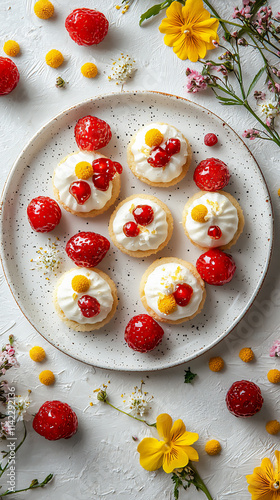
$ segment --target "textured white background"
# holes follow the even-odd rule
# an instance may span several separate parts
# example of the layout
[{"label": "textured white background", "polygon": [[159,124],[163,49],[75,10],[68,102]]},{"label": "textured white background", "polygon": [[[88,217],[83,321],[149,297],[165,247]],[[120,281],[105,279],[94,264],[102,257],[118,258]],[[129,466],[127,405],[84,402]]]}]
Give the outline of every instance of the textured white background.
[{"label": "textured white background", "polygon": [[[121,393],[130,393],[143,377],[145,389],[155,397],[148,419],[153,422],[158,413],[167,412],[175,418],[183,418],[189,430],[199,432],[200,471],[216,500],[249,499],[245,476],[258,465],[262,457],[271,455],[278,446],[279,438],[270,436],[265,431],[265,421],[279,417],[279,387],[270,385],[265,376],[269,369],[280,366],[280,361],[268,357],[269,346],[279,335],[280,280],[279,275],[278,231],[280,211],[277,190],[280,185],[278,169],[279,149],[270,142],[250,142],[250,148],[262,168],[270,189],[274,206],[276,231],[275,248],[269,272],[264,285],[254,305],[234,332],[210,353],[191,363],[191,368],[198,376],[192,385],[184,385],[184,366],[160,372],[143,374],[109,372],[92,368],[67,357],[45,342],[29,324],[16,305],[2,276],[0,278],[0,301],[1,307],[0,342],[4,343],[10,332],[16,336],[21,368],[9,372],[21,395],[31,388],[35,412],[45,400],[58,399],[69,403],[77,413],[79,420],[79,432],[68,441],[48,442],[33,432],[30,423],[27,440],[19,455],[17,463],[17,487],[27,485],[34,476],[41,480],[50,472],[56,473],[54,481],[44,489],[18,495],[17,499],[112,499],[125,500],[130,498],[163,500],[172,498],[171,479],[164,472],[148,473],[140,467],[133,435],[140,439],[151,433],[144,425],[115,412],[109,407],[98,405],[85,409],[90,401],[94,401],[93,389],[110,380],[109,393],[113,403],[122,406]],[[160,16],[146,24],[141,30],[138,26],[139,14],[154,3],[150,1],[135,1],[125,16],[115,9],[115,2],[109,0],[55,1],[56,16],[48,21],[40,21],[33,13],[33,0],[0,0],[0,47],[8,39],[16,39],[21,47],[21,56],[15,59],[21,74],[20,84],[12,94],[0,98],[0,136],[1,158],[0,185],[1,189],[14,161],[25,144],[43,124],[65,108],[88,97],[118,90],[107,78],[112,62],[122,52],[130,54],[137,62],[138,71],[124,89],[158,90],[186,96],[184,89],[186,66],[197,67],[177,59],[170,48],[164,47],[162,37],[157,28]],[[110,32],[102,44],[92,48],[80,47],[71,41],[64,27],[65,17],[76,7],[94,7],[104,12],[110,23]],[[265,401],[263,409],[256,417],[247,420],[237,419],[227,412],[224,401],[225,395],[231,383],[242,378],[250,379],[260,385]],[[209,91],[193,98],[219,115],[241,135],[244,129],[254,126],[252,119],[241,109],[220,106]],[[53,387],[42,386],[38,381],[38,375],[42,367],[29,360],[28,349],[38,344],[46,348],[47,358],[43,367],[54,370],[57,380]],[[53,48],[61,49],[65,57],[65,64],[58,70],[47,67],[44,61],[45,52]],[[219,457],[208,457],[204,451],[205,441],[210,438],[218,438],[224,449]],[[89,61],[95,62],[99,69],[98,78],[87,81],[80,73],[81,64]],[[220,354],[227,362],[224,371],[218,374],[208,371],[208,358]],[[256,354],[256,361],[247,366],[238,359],[238,352],[243,346],[251,346]],[[244,48],[244,56],[247,61],[247,85],[258,62],[257,56]],[[215,0],[214,4],[223,16],[230,17],[236,2]],[[193,489],[181,493],[181,499],[199,500],[204,496]],[[66,89],[56,89],[55,80],[59,74],[70,83]],[[277,0],[272,0],[271,5],[277,10]]]}]

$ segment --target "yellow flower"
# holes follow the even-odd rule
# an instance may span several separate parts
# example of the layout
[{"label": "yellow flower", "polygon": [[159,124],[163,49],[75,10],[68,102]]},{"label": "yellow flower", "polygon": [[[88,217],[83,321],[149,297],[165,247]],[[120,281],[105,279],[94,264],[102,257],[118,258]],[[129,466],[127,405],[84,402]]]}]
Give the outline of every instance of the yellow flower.
[{"label": "yellow flower", "polygon": [[248,489],[252,496],[252,500],[280,500],[280,470],[279,465],[280,451],[275,451],[276,462],[276,466],[274,470],[270,459],[266,458],[263,459],[260,467],[255,468],[252,475],[247,475],[246,478],[249,485]]},{"label": "yellow flower", "polygon": [[149,471],[153,471],[162,467],[166,473],[170,473],[177,468],[183,468],[188,464],[189,460],[198,461],[199,457],[197,451],[190,445],[199,439],[198,434],[186,431],[185,425],[181,419],[176,420],[172,426],[172,418],[167,414],[160,414],[157,418],[156,427],[159,435],[164,441],[160,441],[155,438],[144,438],[139,444],[137,450],[140,454],[140,465],[145,469]]},{"label": "yellow flower", "polygon": [[185,6],[175,0],[168,8],[166,12],[167,17],[162,22],[159,27],[159,31],[165,34],[164,43],[169,46],[173,46],[173,50],[179,58],[183,60],[188,59],[194,63],[200,58],[204,58],[207,51],[215,48],[212,42],[214,41],[218,42],[219,40],[217,33],[219,23],[217,19],[210,17],[210,13],[204,8],[202,0],[186,0]]}]

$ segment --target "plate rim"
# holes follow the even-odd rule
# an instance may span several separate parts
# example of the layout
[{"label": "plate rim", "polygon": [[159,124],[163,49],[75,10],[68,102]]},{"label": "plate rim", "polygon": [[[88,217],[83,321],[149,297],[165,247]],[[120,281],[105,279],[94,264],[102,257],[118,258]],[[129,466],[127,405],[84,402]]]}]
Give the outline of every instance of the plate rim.
[{"label": "plate rim", "polygon": [[[224,120],[218,115],[204,106],[184,97],[169,93],[155,90],[130,90],[128,91],[111,92],[103,94],[100,94],[92,98],[88,98],[78,102],[61,111],[46,122],[33,135],[22,149],[16,158],[12,166],[4,183],[0,198],[0,260],[6,282],[14,300],[22,313],[32,327],[51,345],[67,356],[73,359],[92,367],[114,371],[153,372],[173,368],[195,360],[225,340],[238,325],[251,308],[255,300],[262,288],[266,278],[271,261],[274,244],[274,213],[272,201],[268,186],[262,170],[255,157],[247,145],[235,130]],[[234,133],[237,138],[246,148],[256,165],[261,175],[262,181],[266,189],[268,196],[269,206],[271,210],[271,220],[269,244],[269,252],[266,258],[265,268],[260,281],[244,311],[238,316],[231,326],[228,332],[221,338],[204,347],[197,353],[186,360],[178,362],[174,361],[166,366],[158,366],[154,368],[146,368],[134,370],[128,367],[110,367],[94,364],[66,352],[61,348],[53,343],[48,338],[44,336],[27,316],[18,301],[8,280],[8,265],[6,275],[6,269],[5,258],[3,250],[3,205],[10,181],[19,161],[34,141],[53,121],[58,120],[66,114],[73,110],[82,106],[108,97],[128,95],[132,96],[137,94],[144,94],[149,95],[154,94],[173,98],[191,103],[194,107],[198,107],[214,116]]]}]

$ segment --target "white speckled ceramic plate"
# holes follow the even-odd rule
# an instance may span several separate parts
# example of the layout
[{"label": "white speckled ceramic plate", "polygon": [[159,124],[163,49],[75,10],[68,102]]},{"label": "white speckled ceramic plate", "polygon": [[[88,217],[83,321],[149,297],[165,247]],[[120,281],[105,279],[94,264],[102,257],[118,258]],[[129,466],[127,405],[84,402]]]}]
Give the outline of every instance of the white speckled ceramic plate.
[{"label": "white speckled ceramic plate", "polygon": [[[46,340],[65,353],[79,360],[100,367],[121,370],[156,370],[176,365],[191,360],[211,348],[227,335],[246,313],[263,282],[269,264],[273,235],[273,219],[269,193],[262,174],[255,160],[243,142],[232,129],[213,113],[183,98],[154,92],[137,92],[106,95],[76,105],[60,114],[48,123],[36,134],[25,148],[13,167],[4,189],[1,228],[2,243],[1,248],[3,268],[9,285],[20,308],[31,323]],[[165,335],[160,347],[149,353],[143,354],[132,351],[124,341],[124,329],[129,319],[137,313],[145,313],[139,297],[138,289],[141,276],[155,258],[151,256],[142,260],[126,256],[113,246],[98,267],[109,274],[118,286],[119,304],[116,315],[110,323],[100,330],[90,333],[79,333],[68,329],[55,313],[52,301],[52,293],[58,277],[53,277],[49,281],[36,270],[31,271],[30,259],[36,256],[36,250],[49,239],[58,237],[63,251],[68,238],[80,230],[93,230],[108,237],[108,221],[113,208],[95,219],[83,219],[72,215],[63,210],[62,221],[52,233],[39,234],[32,231],[27,220],[26,209],[28,203],[34,196],[45,195],[53,197],[51,179],[54,168],[62,158],[77,149],[74,137],[74,127],[77,119],[87,114],[95,115],[109,122],[113,132],[112,141],[101,152],[123,164],[121,199],[136,193],[143,193],[155,195],[168,205],[174,217],[174,233],[168,246],[155,257],[175,256],[195,263],[201,252],[193,246],[184,234],[181,222],[182,210],[186,202],[197,190],[192,178],[193,170],[199,161],[212,156],[220,158],[228,164],[232,177],[226,190],[236,197],[243,208],[246,222],[244,232],[230,252],[236,261],[237,271],[233,280],[224,287],[207,287],[206,303],[202,312],[191,321],[173,326],[164,325]],[[153,188],[137,180],[126,165],[126,146],[132,135],[142,126],[151,121],[167,122],[178,127],[189,140],[193,151],[193,160],[189,173],[179,184],[169,188]],[[216,133],[219,139],[218,146],[208,148],[204,145],[203,137],[208,132]],[[64,254],[62,272],[74,266],[71,260]]]}]

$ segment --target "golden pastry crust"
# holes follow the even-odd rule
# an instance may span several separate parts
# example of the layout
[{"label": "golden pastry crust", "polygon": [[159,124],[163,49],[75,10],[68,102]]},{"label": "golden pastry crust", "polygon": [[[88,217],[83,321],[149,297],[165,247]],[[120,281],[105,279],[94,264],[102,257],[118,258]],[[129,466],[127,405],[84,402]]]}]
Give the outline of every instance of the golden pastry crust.
[{"label": "golden pastry crust", "polygon": [[[191,161],[192,157],[192,152],[188,141],[184,135],[175,127],[173,127],[181,133],[187,145],[188,157],[187,155],[186,163],[182,166],[182,170],[181,174],[170,182],[155,182],[151,181],[142,175],[138,174],[136,170],[136,166],[131,148],[135,141],[136,136],[141,129],[134,134],[128,146],[127,153],[128,166],[136,177],[140,179],[143,182],[149,185],[157,187],[167,187],[172,186],[176,184],[182,180],[185,176],[190,166]],[[166,123],[160,122],[156,122],[162,125]]]},{"label": "golden pastry crust", "polygon": [[[54,174],[52,180],[52,184],[55,198],[58,203],[67,211],[74,215],[85,218],[90,217],[95,217],[103,213],[109,209],[115,202],[119,195],[120,191],[121,183],[120,178],[120,174],[116,173],[112,181],[113,186],[112,187],[112,193],[111,197],[102,208],[98,210],[94,209],[88,212],[83,212],[75,211],[71,209],[60,200],[59,192],[54,183]],[[56,168],[57,168],[63,163],[71,156],[77,153],[77,152],[68,155],[60,161]],[[103,155],[98,151],[94,151],[103,158],[108,158]]]},{"label": "golden pastry crust", "polygon": [[113,317],[116,311],[118,303],[117,289],[115,284],[107,274],[100,270],[96,268],[86,268],[90,271],[93,271],[100,275],[100,277],[106,281],[110,287],[113,299],[113,303],[112,308],[107,317],[100,322],[93,324],[80,324],[72,320],[67,319],[64,313],[60,307],[58,303],[57,295],[57,291],[60,284],[64,280],[65,275],[75,270],[80,271],[78,270],[82,268],[76,267],[78,268],[73,268],[68,271],[61,276],[54,291],[53,300],[55,309],[58,315],[64,322],[68,327],[76,331],[80,332],[91,331],[96,330],[101,328],[109,322]]},{"label": "golden pastry crust", "polygon": [[[173,218],[171,213],[168,207],[160,200],[152,195],[137,194],[129,197],[125,199],[120,203],[116,207],[110,218],[109,225],[109,235],[116,247],[124,253],[133,257],[141,258],[149,256],[157,253],[163,249],[168,243],[172,235],[173,231]],[[136,198],[141,198],[144,200],[148,200],[152,201],[157,204],[165,211],[168,228],[168,233],[165,241],[161,243],[157,249],[152,249],[144,251],[139,250],[133,251],[127,249],[117,241],[115,234],[113,230],[113,223],[117,213],[120,208],[126,203],[131,200]]]},{"label": "golden pastry crust", "polygon": [[[145,272],[142,277],[139,290],[142,303],[147,311],[156,321],[161,322],[172,324],[178,324],[189,320],[193,318],[200,313],[203,308],[206,297],[206,292],[205,285],[194,265],[188,262],[178,258],[169,257],[167,258],[158,259],[151,264]],[[195,277],[198,281],[203,291],[203,295],[198,309],[193,315],[173,321],[166,318],[162,318],[158,316],[156,312],[148,306],[144,290],[148,277],[158,266],[163,265],[168,263],[175,263],[185,267],[190,270]]]},{"label": "golden pastry crust", "polygon": [[[245,222],[243,211],[236,199],[230,194],[224,191],[218,191],[219,194],[223,195],[228,198],[228,199],[236,209],[238,214],[238,225],[237,230],[232,239],[227,245],[223,245],[215,248],[219,248],[220,250],[224,250],[228,249],[236,243],[244,228]],[[188,232],[186,228],[186,220],[188,211],[194,200],[198,199],[204,195],[211,193],[208,191],[200,191],[192,196],[188,201],[185,206],[183,210],[183,218],[182,220],[185,233],[192,243],[194,245],[200,249],[204,251],[208,250],[211,247],[203,247],[198,244],[191,239]]]}]

